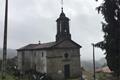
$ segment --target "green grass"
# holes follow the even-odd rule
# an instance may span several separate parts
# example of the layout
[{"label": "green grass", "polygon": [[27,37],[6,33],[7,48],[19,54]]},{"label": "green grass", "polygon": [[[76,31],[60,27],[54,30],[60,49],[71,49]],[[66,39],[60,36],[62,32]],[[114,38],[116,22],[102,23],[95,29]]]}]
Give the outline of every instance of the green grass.
[{"label": "green grass", "polygon": [[99,80],[106,80],[108,75],[110,74],[102,73],[97,73],[96,76],[98,79]]},{"label": "green grass", "polygon": [[[17,77],[10,75],[7,74],[6,77],[7,78],[3,80],[19,80]],[[21,79],[24,80],[28,80],[28,77],[23,78],[25,79]],[[0,74],[0,80],[2,80],[2,76]]]},{"label": "green grass", "polygon": [[83,71],[83,74],[87,80],[92,80],[93,78],[93,73],[89,71]]},{"label": "green grass", "polygon": [[67,79],[70,80],[80,80],[78,79]]},{"label": "green grass", "polygon": [[[6,78],[3,80],[15,80],[15,77],[10,75],[6,74]],[[2,76],[0,74],[0,80],[2,80]]]}]

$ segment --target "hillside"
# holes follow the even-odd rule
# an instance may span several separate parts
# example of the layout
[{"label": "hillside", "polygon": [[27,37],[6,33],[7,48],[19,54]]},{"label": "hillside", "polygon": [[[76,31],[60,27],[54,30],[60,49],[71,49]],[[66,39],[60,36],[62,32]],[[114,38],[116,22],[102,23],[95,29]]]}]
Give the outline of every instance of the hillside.
[{"label": "hillside", "polygon": [[[7,52],[7,58],[12,58],[17,55],[17,51],[13,49],[8,49]],[[2,56],[3,52],[1,48],[0,49],[0,59],[2,59]]]},{"label": "hillside", "polygon": [[[81,64],[84,69],[88,71],[92,71],[93,69],[93,61],[91,60],[83,60],[82,59]],[[96,68],[99,68],[105,64],[106,62],[105,58],[101,58],[101,59],[96,61],[95,64]]]}]

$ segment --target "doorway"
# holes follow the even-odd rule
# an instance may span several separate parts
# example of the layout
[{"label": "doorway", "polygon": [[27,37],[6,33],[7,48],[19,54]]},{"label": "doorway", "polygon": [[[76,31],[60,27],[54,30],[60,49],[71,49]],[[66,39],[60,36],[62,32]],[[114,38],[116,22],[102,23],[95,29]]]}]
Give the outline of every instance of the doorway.
[{"label": "doorway", "polygon": [[68,64],[64,65],[64,75],[65,79],[71,78],[70,77],[70,66],[71,65]]}]

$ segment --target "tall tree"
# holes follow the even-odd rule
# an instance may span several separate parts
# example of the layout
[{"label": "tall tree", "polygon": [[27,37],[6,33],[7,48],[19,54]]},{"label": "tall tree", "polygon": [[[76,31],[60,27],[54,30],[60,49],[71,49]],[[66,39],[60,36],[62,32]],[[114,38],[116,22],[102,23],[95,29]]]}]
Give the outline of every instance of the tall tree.
[{"label": "tall tree", "polygon": [[[96,46],[101,48],[101,49],[105,50],[106,57],[107,63],[107,64],[111,70],[115,73],[116,76],[120,76],[120,0],[103,0],[103,3],[98,7],[97,8],[99,14],[100,12],[103,16],[104,20],[104,22],[102,22],[102,29],[105,35],[104,36],[104,40],[96,44]],[[97,1],[99,0],[95,0]]]}]

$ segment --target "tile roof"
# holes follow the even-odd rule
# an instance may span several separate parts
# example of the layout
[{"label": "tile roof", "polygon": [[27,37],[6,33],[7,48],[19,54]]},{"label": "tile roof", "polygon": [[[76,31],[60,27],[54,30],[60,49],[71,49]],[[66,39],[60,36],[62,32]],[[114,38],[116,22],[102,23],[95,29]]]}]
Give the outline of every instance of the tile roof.
[{"label": "tile roof", "polygon": [[[24,50],[30,50],[41,49],[45,49],[52,48],[54,46],[58,45],[64,41],[66,40],[61,40],[63,41],[56,42],[52,42],[39,44],[30,44],[21,48],[17,49],[17,51]],[[70,40],[72,43],[81,48],[81,46],[73,41],[71,40]]]},{"label": "tile roof", "polygon": [[108,68],[110,67],[106,66],[101,68],[96,69],[96,72],[100,72],[107,73],[112,73],[112,71]]},{"label": "tile roof", "polygon": [[29,44],[21,48],[17,49],[18,50],[29,49],[33,49],[34,47],[40,45],[38,44]]},{"label": "tile roof", "polygon": [[39,45],[34,47],[34,49],[38,49],[45,48],[49,48],[55,45],[57,43],[55,42],[50,42],[48,43],[41,44]]},{"label": "tile roof", "polygon": [[49,48],[56,44],[56,42],[48,42],[50,43],[37,44],[30,44],[21,48],[17,49],[18,50],[29,50],[38,49]]}]

